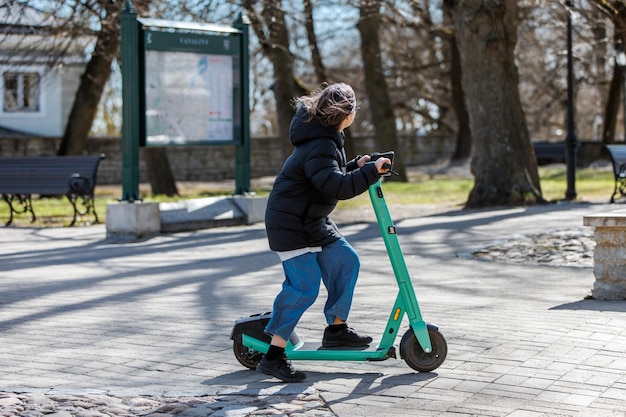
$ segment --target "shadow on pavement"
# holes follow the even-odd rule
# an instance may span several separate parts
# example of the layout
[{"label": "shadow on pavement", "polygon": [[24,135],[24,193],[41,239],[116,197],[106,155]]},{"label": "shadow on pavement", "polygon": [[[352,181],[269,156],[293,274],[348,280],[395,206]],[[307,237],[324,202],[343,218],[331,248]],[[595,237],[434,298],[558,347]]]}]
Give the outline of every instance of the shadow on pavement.
[{"label": "shadow on pavement", "polygon": [[575,302],[563,304],[552,308],[549,310],[576,310],[601,311],[626,312],[626,301],[613,301],[595,300],[589,299],[591,300],[583,300]]}]

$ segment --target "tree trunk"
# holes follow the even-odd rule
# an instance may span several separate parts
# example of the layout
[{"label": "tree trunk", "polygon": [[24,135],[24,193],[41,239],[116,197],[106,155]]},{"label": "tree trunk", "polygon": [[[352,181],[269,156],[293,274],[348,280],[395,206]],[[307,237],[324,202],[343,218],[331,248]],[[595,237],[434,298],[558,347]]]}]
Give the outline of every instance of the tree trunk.
[{"label": "tree trunk", "polygon": [[361,0],[360,7],[360,16],[358,27],[361,38],[361,49],[365,79],[365,85],[369,102],[375,135],[375,144],[379,147],[378,151],[384,151],[393,150],[397,152],[394,162],[394,169],[400,175],[387,177],[390,180],[407,181],[407,176],[402,155],[398,151],[398,144],[394,113],[383,71],[381,53],[378,33],[380,26],[380,12],[381,0]]},{"label": "tree trunk", "polygon": [[177,196],[178,192],[175,179],[173,174],[164,148],[156,147],[145,147],[142,153],[144,161],[145,161],[152,193],[154,195],[165,195],[169,197]]},{"label": "tree trunk", "polygon": [[622,89],[622,79],[623,75],[619,69],[615,68],[613,72],[613,76],[610,83],[605,110],[602,137],[602,144],[612,144],[616,142],[615,137],[617,121],[617,114],[620,107],[620,93]]},{"label": "tree trunk", "polygon": [[465,95],[462,84],[462,70],[459,53],[454,37],[452,38],[451,74],[452,102],[457,118],[457,126],[456,145],[454,153],[451,159],[456,160],[465,159],[470,157],[472,152],[472,133],[470,127],[469,115],[466,105]]},{"label": "tree trunk", "polygon": [[613,74],[608,91],[604,117],[604,121],[602,135],[602,144],[610,144],[615,143],[615,135],[618,116],[617,116],[620,106],[620,98],[623,84],[622,79],[623,75],[620,69],[615,64],[614,67]]},{"label": "tree trunk", "polygon": [[[140,154],[146,164],[147,175],[151,186],[151,191],[153,195],[165,195],[171,197],[179,195],[176,182],[167,154],[167,148],[151,147],[145,147]],[[139,14],[147,13],[150,0],[135,0],[133,2]]]},{"label": "tree trunk", "polygon": [[474,152],[471,162],[471,169],[476,181],[466,204],[467,208],[532,204],[545,201],[542,196],[536,162],[519,97],[518,84],[518,73],[514,58],[514,52],[517,40],[518,10],[516,0],[487,0],[478,2],[448,1],[455,24],[455,33],[463,70],[463,86],[466,96],[470,124],[474,142]]},{"label": "tree trunk", "polygon": [[108,3],[105,9],[106,16],[102,22],[102,27],[98,35],[95,48],[82,76],[72,107],[61,143],[57,155],[83,155],[86,149],[86,143],[104,87],[110,76],[112,63],[119,53],[120,43],[120,5]]},{"label": "tree trunk", "polygon": [[[452,31],[444,38],[449,46],[446,56],[450,63],[451,102],[456,115],[457,121],[456,143],[455,150],[451,158],[453,160],[467,159],[471,156],[472,148],[472,133],[470,128],[468,111],[466,105],[466,99],[462,84],[462,70],[459,51],[456,42],[454,31]],[[444,22],[446,26],[451,25],[451,19],[449,7],[444,7]]]}]

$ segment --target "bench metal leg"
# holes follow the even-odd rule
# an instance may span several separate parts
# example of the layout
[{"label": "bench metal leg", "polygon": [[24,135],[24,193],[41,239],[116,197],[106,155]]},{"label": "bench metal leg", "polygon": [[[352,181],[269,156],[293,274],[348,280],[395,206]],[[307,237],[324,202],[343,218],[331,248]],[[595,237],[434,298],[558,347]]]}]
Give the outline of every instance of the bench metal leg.
[{"label": "bench metal leg", "polygon": [[615,202],[615,196],[619,193],[621,197],[625,197],[626,195],[626,172],[620,172],[619,177],[615,177],[615,184],[613,193],[611,197],[610,202],[611,204]]},{"label": "bench metal leg", "polygon": [[621,174],[619,179],[618,181],[618,185],[617,189],[622,197],[626,196],[626,179],[623,175],[625,174]]},{"label": "bench metal leg", "polygon": [[[80,196],[72,193],[66,194],[68,199],[72,205],[74,210],[73,219],[70,225],[71,227],[75,224],[78,215],[82,216],[93,212],[95,219],[95,223],[100,223],[96,212],[95,205],[95,200],[93,196],[88,195]],[[78,206],[80,203],[84,208],[81,210]],[[78,200],[82,200],[79,202]]]},{"label": "bench metal leg", "polygon": [[610,203],[615,203],[615,197],[619,191],[621,197],[626,197],[626,163],[623,163],[617,166],[614,157],[612,156],[613,169],[614,173],[615,184],[613,193],[611,197]]},{"label": "bench metal leg", "polygon": [[[36,216],[33,209],[30,194],[2,194],[2,196],[5,201],[8,204],[10,213],[9,221],[4,226],[8,226],[12,224],[14,218],[14,214],[20,214],[28,212],[32,213],[31,214],[31,222],[36,222]],[[17,202],[22,208],[16,208],[13,202]]]}]

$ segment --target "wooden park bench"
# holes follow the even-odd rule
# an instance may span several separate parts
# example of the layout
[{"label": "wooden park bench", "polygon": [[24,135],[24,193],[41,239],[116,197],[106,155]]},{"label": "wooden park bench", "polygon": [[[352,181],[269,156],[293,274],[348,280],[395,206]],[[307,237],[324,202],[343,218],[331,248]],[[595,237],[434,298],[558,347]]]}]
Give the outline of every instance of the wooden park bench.
[{"label": "wooden park bench", "polygon": [[[74,213],[71,225],[75,224],[78,215],[85,215],[91,213],[95,216],[95,222],[99,222],[94,203],[94,192],[98,167],[105,154],[95,156],[23,156],[0,157],[0,193],[9,206],[10,215],[7,226],[13,222],[14,214],[30,212],[33,223],[36,219],[31,200],[31,195],[48,196],[66,196],[72,205]],[[79,200],[84,208],[78,208]]]},{"label": "wooden park bench", "polygon": [[614,203],[616,194],[619,192],[622,197],[626,196],[626,144],[620,145],[613,144],[604,146],[610,157],[613,169],[615,184],[613,193],[610,200],[610,203]]}]

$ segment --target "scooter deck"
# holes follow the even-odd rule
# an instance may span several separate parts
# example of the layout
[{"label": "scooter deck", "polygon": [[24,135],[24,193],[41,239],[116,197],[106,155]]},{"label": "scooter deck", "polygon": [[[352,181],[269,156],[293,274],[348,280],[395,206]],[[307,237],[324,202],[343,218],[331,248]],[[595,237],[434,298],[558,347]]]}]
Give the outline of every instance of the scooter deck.
[{"label": "scooter deck", "polygon": [[323,347],[321,343],[311,342],[305,342],[300,344],[292,349],[288,347],[285,352],[289,359],[298,360],[383,360],[388,358],[388,349],[380,349],[377,345],[372,345],[364,347],[348,347],[344,346],[338,347]]},{"label": "scooter deck", "polygon": [[[346,346],[328,348],[322,346],[321,342],[307,342],[299,341],[294,345],[289,341],[286,347],[285,352],[288,358],[292,360],[329,360],[378,361],[387,359],[391,357],[395,357],[395,351],[393,346],[387,347],[382,347],[376,344],[371,344],[366,347],[344,347]],[[246,334],[242,334],[242,344],[262,353],[268,352],[269,344],[259,340]]]}]

